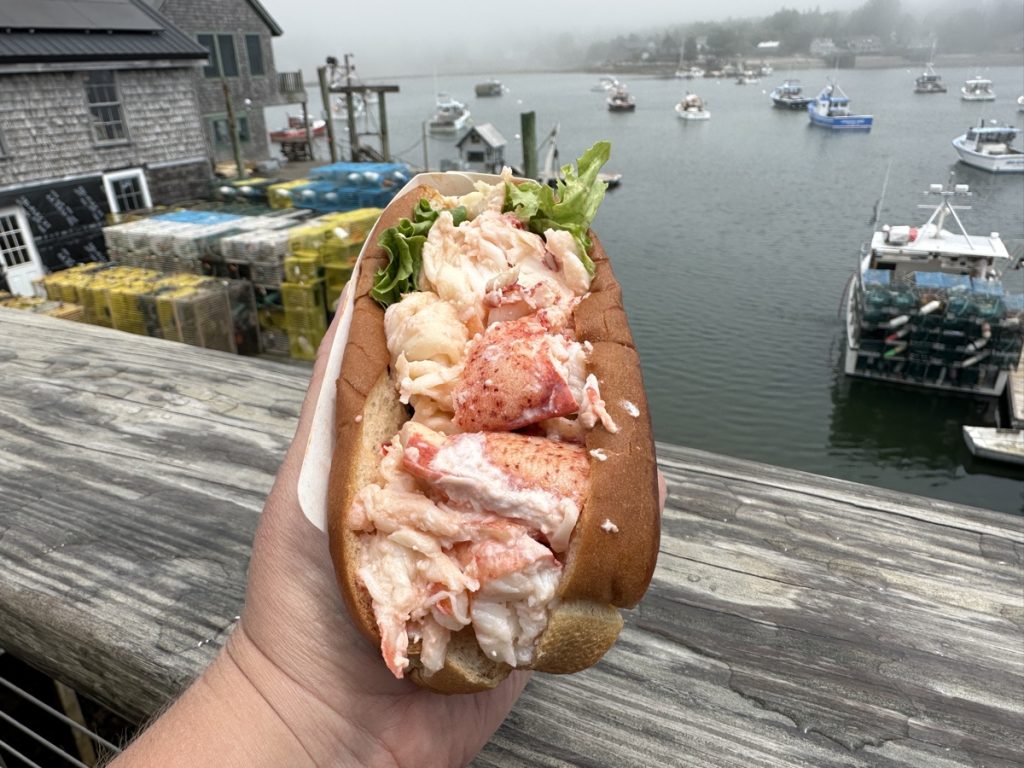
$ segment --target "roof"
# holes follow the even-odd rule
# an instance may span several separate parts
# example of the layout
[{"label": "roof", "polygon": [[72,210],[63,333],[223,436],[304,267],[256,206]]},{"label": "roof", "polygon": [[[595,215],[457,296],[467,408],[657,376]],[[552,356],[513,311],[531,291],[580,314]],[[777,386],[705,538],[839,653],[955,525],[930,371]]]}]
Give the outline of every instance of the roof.
[{"label": "roof", "polygon": [[[245,0],[248,4],[266,25],[273,36],[281,36],[283,31],[266,9],[258,0]],[[149,5],[157,10],[162,8],[166,0],[143,0]]]},{"label": "roof", "polygon": [[493,148],[501,147],[506,145],[507,141],[495,127],[492,123],[485,123],[472,127],[455,145],[461,149],[462,145],[474,134],[478,135],[483,141]]},{"label": "roof", "polygon": [[157,12],[139,0],[34,0],[28,3],[23,0],[0,0],[0,64],[49,63],[131,60],[205,60],[209,56],[207,49],[187,36]]}]

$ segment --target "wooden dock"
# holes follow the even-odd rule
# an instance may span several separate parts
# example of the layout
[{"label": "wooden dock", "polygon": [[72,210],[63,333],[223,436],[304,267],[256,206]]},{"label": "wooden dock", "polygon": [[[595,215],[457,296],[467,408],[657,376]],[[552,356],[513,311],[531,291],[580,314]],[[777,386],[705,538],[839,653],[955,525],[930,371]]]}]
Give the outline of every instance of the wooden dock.
[{"label": "wooden dock", "polygon": [[[1017,766],[1024,764],[1024,519],[662,444],[657,447],[669,490],[658,570],[647,598],[630,614],[619,642],[595,668],[567,678],[535,675],[519,703],[475,762],[476,766],[894,767]],[[154,713],[187,684],[216,653],[240,611],[251,538],[263,500],[294,428],[309,368],[227,355],[30,314],[0,309],[0,642],[1,647],[136,721]]]}]

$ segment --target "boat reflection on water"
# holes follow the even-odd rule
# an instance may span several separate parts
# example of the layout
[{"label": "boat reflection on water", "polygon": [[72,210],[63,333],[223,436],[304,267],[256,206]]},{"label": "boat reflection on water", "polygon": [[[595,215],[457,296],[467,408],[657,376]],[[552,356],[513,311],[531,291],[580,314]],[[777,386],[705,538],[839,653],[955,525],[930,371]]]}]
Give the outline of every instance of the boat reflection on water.
[{"label": "boat reflection on water", "polygon": [[954,394],[892,386],[884,383],[850,378],[839,374],[832,385],[833,408],[829,434],[829,451],[832,456],[850,456],[850,462],[861,465],[860,478],[867,476],[862,465],[872,464],[878,468],[877,480],[894,472],[920,478],[921,492],[943,478],[952,478],[963,472],[1020,478],[1020,472],[1007,471],[992,462],[980,463],[971,455],[962,438],[961,424],[996,425],[999,412],[999,402],[996,398],[977,399]]}]

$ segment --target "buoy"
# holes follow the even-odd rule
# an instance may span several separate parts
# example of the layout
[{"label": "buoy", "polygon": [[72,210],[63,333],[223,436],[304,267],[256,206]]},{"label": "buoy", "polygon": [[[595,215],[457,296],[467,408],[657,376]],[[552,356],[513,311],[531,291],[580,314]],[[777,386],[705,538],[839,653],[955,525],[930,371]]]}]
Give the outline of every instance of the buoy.
[{"label": "buoy", "polygon": [[920,308],[919,313],[921,315],[925,315],[929,314],[937,309],[941,306],[941,302],[938,300],[934,300],[929,302]]},{"label": "buoy", "polygon": [[889,321],[887,325],[888,328],[893,329],[898,328],[906,324],[910,319],[910,315],[901,315]]}]

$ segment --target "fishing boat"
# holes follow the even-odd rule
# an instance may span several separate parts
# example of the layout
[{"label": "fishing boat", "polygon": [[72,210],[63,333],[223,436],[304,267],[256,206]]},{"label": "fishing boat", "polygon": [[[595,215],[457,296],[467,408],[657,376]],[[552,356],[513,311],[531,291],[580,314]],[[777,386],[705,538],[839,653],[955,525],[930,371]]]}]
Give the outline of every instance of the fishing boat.
[{"label": "fishing boat", "polygon": [[1020,112],[1024,112],[1024,94],[1017,98],[1018,110]]},{"label": "fishing boat", "polygon": [[680,119],[689,120],[708,120],[710,117],[710,113],[705,104],[698,95],[688,92],[681,101],[675,105],[675,111]]},{"label": "fishing boat", "polygon": [[676,70],[675,75],[676,78],[687,79],[699,79],[704,77],[704,70],[696,66],[692,66],[685,69],[680,68]]},{"label": "fishing boat", "polygon": [[961,99],[965,101],[994,101],[996,97],[992,87],[992,82],[990,79],[977,76],[967,80],[961,88]]},{"label": "fishing boat", "polygon": [[771,91],[770,96],[775,107],[797,110],[806,108],[814,99],[803,92],[801,82],[795,79],[787,79]]},{"label": "fishing boat", "polygon": [[635,98],[630,94],[624,84],[619,83],[606,100],[609,111],[616,112],[631,112],[635,110],[636,106]]},{"label": "fishing boat", "polygon": [[509,90],[500,80],[494,79],[485,82],[476,84],[474,89],[476,97],[500,97]]},{"label": "fishing boat", "polygon": [[454,99],[448,93],[442,92],[437,95],[435,112],[428,122],[428,130],[432,133],[450,134],[461,130],[467,123],[470,117],[470,112],[464,104]]},{"label": "fishing boat", "polygon": [[1024,152],[1011,145],[1021,130],[1012,125],[982,120],[978,126],[969,128],[966,133],[953,139],[952,143],[963,163],[994,173],[1024,173]]},{"label": "fishing boat", "polygon": [[946,93],[948,88],[943,84],[941,76],[936,73],[934,69],[933,65],[930,61],[926,66],[924,73],[916,78],[915,83],[914,92],[919,94]]},{"label": "fishing boat", "polygon": [[[269,132],[270,141],[276,143],[285,143],[304,142],[307,138],[305,123],[302,116],[296,115],[289,115],[287,119],[287,127]],[[326,121],[321,119],[313,119],[310,123],[310,131],[313,137],[323,137],[326,132]]]},{"label": "fishing boat", "polygon": [[963,426],[962,431],[965,442],[972,455],[981,458],[1012,463],[1024,466],[1024,430],[1004,428],[992,428],[972,426]]},{"label": "fishing boat", "polygon": [[737,78],[735,82],[739,85],[756,84],[760,82],[760,81],[756,74],[752,71],[743,71]]},{"label": "fishing boat", "polygon": [[873,116],[851,113],[849,106],[849,99],[836,82],[830,82],[807,106],[809,117],[812,124],[823,127],[839,130],[870,130],[873,122]]},{"label": "fishing boat", "polygon": [[598,82],[592,86],[591,91],[596,92],[609,92],[619,85],[619,81],[614,77],[605,75],[599,77]]},{"label": "fishing boat", "polygon": [[[1024,295],[1017,269],[998,233],[971,236],[965,229],[951,200],[969,195],[968,185],[945,186],[936,183],[928,191],[940,201],[922,226],[884,226],[875,233],[847,287],[844,371],[850,376],[987,397],[1000,397],[1006,388],[1010,372],[1020,365],[1024,330]],[[948,223],[957,231],[946,230]]]},{"label": "fishing boat", "polygon": [[[558,152],[557,139],[561,124],[556,123],[550,133],[537,147],[538,155],[544,149],[544,158],[543,165],[538,174],[537,180],[553,188],[557,188],[558,183],[566,181],[561,168],[557,167]],[[608,189],[615,189],[622,181],[622,173],[601,171],[597,175],[597,179],[605,183]]]}]

